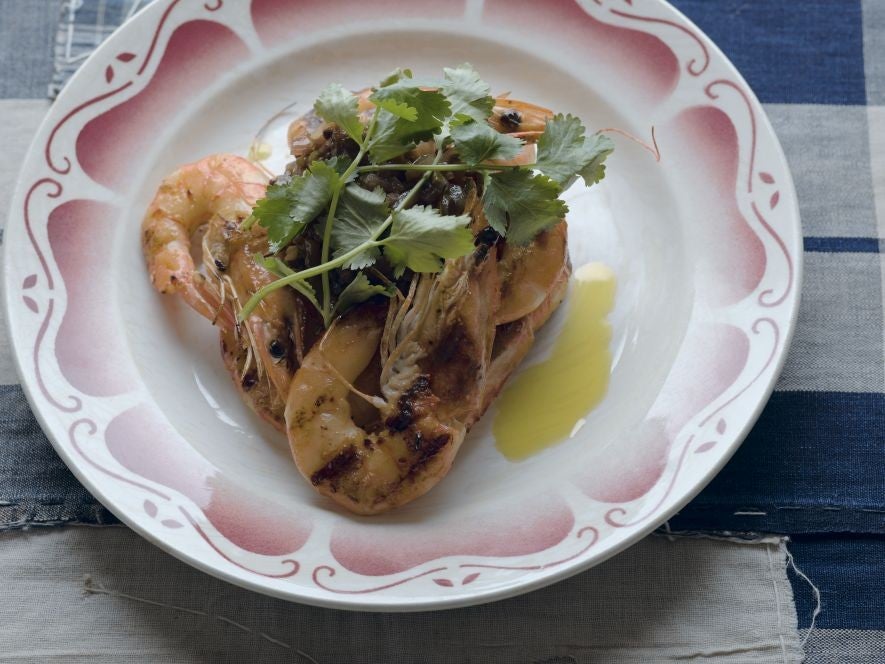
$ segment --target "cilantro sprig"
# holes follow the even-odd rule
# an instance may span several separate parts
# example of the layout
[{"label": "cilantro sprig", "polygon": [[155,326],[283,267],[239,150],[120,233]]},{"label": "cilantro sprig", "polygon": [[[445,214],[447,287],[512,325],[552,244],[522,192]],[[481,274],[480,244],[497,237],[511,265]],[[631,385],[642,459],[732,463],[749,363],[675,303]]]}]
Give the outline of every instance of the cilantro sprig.
[{"label": "cilantro sprig", "polygon": [[[319,96],[313,109],[322,119],[339,127],[358,147],[353,160],[340,156],[312,161],[300,176],[279,179],[256,204],[244,228],[256,222],[267,230],[269,254],[263,265],[279,278],[253,294],[238,316],[245,319],[265,296],[279,288],[294,287],[320,311],[326,324],[351,306],[372,297],[391,294],[391,286],[372,283],[364,270],[383,260],[398,279],[407,269],[416,272],[439,272],[444,260],[466,255],[475,248],[468,215],[445,215],[431,206],[412,206],[434,172],[468,171],[483,177],[483,208],[489,224],[510,243],[525,244],[564,217],[568,206],[559,198],[564,188],[580,176],[589,187],[605,177],[605,161],[615,147],[609,138],[600,134],[588,135],[577,116],[557,114],[548,120],[537,142],[535,162],[527,164],[508,163],[523,152],[525,144],[520,137],[497,132],[488,122],[496,105],[490,88],[469,64],[444,69],[442,79],[416,79],[408,69],[396,70],[379,84],[368,97],[375,109],[361,114],[359,99],[339,84],[329,85]],[[390,207],[383,191],[365,189],[354,181],[360,173],[420,171],[419,179]],[[295,272],[281,258],[281,252],[313,223],[321,235],[320,263]],[[359,271],[333,302],[329,279],[332,271],[342,269]],[[402,158],[422,141],[434,140],[433,161],[405,162]],[[309,281],[319,276],[322,291],[318,297]],[[457,155],[455,159],[443,163],[443,155]]]},{"label": "cilantro sprig", "polygon": [[[360,243],[340,244],[339,251],[331,260],[325,260],[319,265],[285,275],[256,291],[244,306],[239,315],[241,320],[246,318],[264,297],[282,287],[304,283],[313,277],[327,275],[333,269],[359,264],[365,267],[374,263],[378,248],[385,247],[387,255],[395,271],[401,273],[408,265],[410,244],[414,242],[424,257],[437,257],[437,271],[441,266],[443,258],[454,256],[453,247],[464,248],[459,236],[451,237],[447,234],[432,233],[426,226],[428,219],[407,225],[406,231],[401,230],[395,237],[380,238],[394,223],[397,214],[408,208],[431,175],[427,170],[398,204],[381,219],[377,209],[373,212],[367,212],[371,206],[365,206],[351,218],[338,219],[342,227],[339,231],[339,238],[349,225],[360,225],[365,232]],[[325,307],[319,307],[328,326],[332,316],[331,308],[327,313]],[[327,216],[325,229],[331,240],[331,225]],[[443,152],[439,149],[433,162],[438,163]],[[461,217],[466,225],[469,217]],[[390,252],[391,247],[393,251],[392,258]]]},{"label": "cilantro sprig", "polygon": [[467,122],[451,126],[451,137],[463,163],[431,165],[407,164],[363,165],[357,168],[357,172],[427,170],[448,172],[459,171],[479,172],[485,174],[484,212],[493,228],[514,244],[527,244],[539,233],[562,219],[569,209],[559,197],[566,186],[577,177],[583,178],[587,187],[597,183],[605,177],[605,161],[614,149],[613,140],[601,134],[585,135],[585,129],[576,116],[559,114],[548,120],[537,144],[537,155],[534,163],[519,165],[487,163],[491,160],[512,159],[522,148],[522,143],[512,136],[498,133],[485,123]]}]

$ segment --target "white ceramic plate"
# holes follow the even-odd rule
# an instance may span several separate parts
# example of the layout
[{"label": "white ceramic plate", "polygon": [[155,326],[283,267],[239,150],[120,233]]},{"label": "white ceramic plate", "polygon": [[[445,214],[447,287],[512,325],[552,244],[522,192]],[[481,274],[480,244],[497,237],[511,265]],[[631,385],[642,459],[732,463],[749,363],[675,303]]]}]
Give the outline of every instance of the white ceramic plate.
[{"label": "white ceramic plate", "polygon": [[[202,570],[263,593],[324,606],[384,610],[411,610],[459,606],[506,597],[551,583],[604,560],[647,534],[698,493],[734,452],[769,396],[792,334],[799,298],[801,235],[795,192],[782,150],[756,98],[723,54],[690,22],[662,0],[565,0],[553,2],[397,0],[380,1],[158,0],[118,31],[90,58],[51,109],[25,161],[6,230],[6,303],[16,357],[33,409],[67,465],[106,506],[147,539]],[[465,60],[472,62],[495,89],[582,117],[592,130],[614,126],[649,139],[654,125],[662,158],[659,165],[641,146],[621,139],[603,185],[569,191],[572,259],[576,266],[597,260],[612,266],[618,278],[609,391],[576,436],[522,463],[507,461],[496,449],[490,425],[495,408],[471,433],[449,476],[429,495],[383,518],[359,518],[343,513],[312,491],[298,474],[282,436],[263,424],[241,403],[219,359],[216,332],[183,305],[152,292],[140,254],[139,220],[159,180],[180,164],[222,150],[246,154],[256,131],[275,112],[291,103],[302,112],[330,80],[360,89],[400,65],[428,75]],[[548,354],[563,320],[560,313],[542,333],[526,365]]]}]

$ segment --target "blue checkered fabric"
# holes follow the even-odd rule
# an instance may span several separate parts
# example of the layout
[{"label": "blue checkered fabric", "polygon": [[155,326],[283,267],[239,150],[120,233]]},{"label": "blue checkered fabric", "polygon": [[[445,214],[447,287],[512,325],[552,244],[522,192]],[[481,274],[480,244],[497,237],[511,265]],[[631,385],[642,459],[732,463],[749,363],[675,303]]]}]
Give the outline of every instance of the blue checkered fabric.
[{"label": "blue checkered fabric", "polygon": [[[674,0],[732,59],[763,102],[787,153],[797,185],[805,236],[805,274],[798,328],[782,377],[759,422],[732,461],[700,496],[669,522],[672,530],[722,532],[772,532],[792,535],[795,560],[822,589],[823,611],[808,646],[808,662],[885,661],[885,588],[885,341],[883,335],[885,247],[885,0]],[[50,95],[56,94],[90,51],[146,0],[0,0],[0,100],[31,99],[44,95],[49,80]],[[116,520],[79,485],[55,455],[27,407],[0,339],[0,409],[0,530],[39,524],[80,523],[105,524]],[[812,600],[804,584],[796,584],[796,599],[801,627],[809,627]]]},{"label": "blue checkered fabric", "polygon": [[49,85],[49,97],[54,98],[83,61],[120,25],[132,16],[151,0],[66,0],[63,5],[54,44],[54,69],[52,79]]}]

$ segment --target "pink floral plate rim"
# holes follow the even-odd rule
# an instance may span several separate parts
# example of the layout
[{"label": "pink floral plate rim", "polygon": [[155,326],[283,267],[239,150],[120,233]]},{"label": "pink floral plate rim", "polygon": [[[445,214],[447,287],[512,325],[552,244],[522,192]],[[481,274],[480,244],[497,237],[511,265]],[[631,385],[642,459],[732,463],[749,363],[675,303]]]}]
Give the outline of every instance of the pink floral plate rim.
[{"label": "pink floral plate rim", "polygon": [[[440,7],[431,1],[384,0],[383,4],[426,30],[435,22],[464,17],[505,33],[537,21],[561,27],[561,47],[579,53],[588,40],[605,44],[615,57],[610,64],[644,82],[636,102],[667,110],[672,132],[684,132],[702,155],[733,154],[733,161],[712,185],[727,188],[729,245],[722,259],[740,272],[739,284],[707,293],[709,308],[696,322],[699,331],[715,326],[717,343],[708,351],[723,362],[700,368],[688,364],[673,390],[708,380],[710,372],[728,376],[692,401],[692,412],[661,422],[663,466],[638,495],[595,494],[579,481],[567,492],[542,496],[516,520],[489,514],[470,530],[448,535],[470,544],[460,549],[423,533],[381,547],[360,527],[342,527],[322,535],[310,519],[273,517],[259,501],[222,479],[208,501],[197,487],[215,474],[183,446],[141,392],[135,377],[91,357],[86,345],[101,315],[86,286],[108,277],[83,251],[85,238],[107,227],[128,191],[120,178],[120,159],[157,123],[157,104],[183,94],[194,81],[222,75],[236,57],[266,59],[288,47],[282,42],[306,26],[321,33],[331,18],[323,2],[156,0],[101,46],[80,70],[46,118],[24,163],[7,226],[4,279],[10,333],[24,389],[43,429],[79,480],[122,520],[152,542],[198,568],[236,584],[282,598],[331,607],[370,610],[419,610],[455,607],[499,599],[547,585],[607,559],[649,533],[699,492],[729,459],[759,415],[780,372],[795,325],[802,269],[801,232],[795,191],[783,152],[757,99],[726,57],[697,27],[663,0],[559,0],[544,5],[543,17],[531,3],[466,0]],[[193,471],[192,477],[167,471],[143,453],[148,443],[157,443]],[[347,0],[353,21],[363,20],[364,3]],[[481,532],[493,520],[499,530],[491,539]],[[690,103],[672,103],[684,94]]]}]

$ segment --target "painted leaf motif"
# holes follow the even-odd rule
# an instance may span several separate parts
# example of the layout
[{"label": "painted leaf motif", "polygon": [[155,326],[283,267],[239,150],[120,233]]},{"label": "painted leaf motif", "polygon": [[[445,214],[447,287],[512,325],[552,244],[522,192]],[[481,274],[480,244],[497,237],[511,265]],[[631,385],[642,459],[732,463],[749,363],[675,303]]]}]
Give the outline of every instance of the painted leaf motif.
[{"label": "painted leaf motif", "polygon": [[25,304],[32,312],[37,313],[39,312],[39,308],[36,302],[31,298],[27,296],[23,296],[23,300]]},{"label": "painted leaf motif", "polygon": [[144,511],[152,518],[156,518],[158,511],[156,504],[149,500],[145,500],[143,504]]}]

